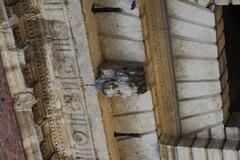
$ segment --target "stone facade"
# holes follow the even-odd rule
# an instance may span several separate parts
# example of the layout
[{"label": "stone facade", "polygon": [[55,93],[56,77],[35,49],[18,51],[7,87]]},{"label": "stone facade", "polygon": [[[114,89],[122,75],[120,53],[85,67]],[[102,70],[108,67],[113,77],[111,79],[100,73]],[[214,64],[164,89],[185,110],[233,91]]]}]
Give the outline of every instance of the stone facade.
[{"label": "stone facade", "polygon": [[[28,160],[58,160],[62,159],[75,160],[81,159],[98,160],[149,160],[170,159],[179,160],[218,159],[231,160],[238,159],[239,129],[234,119],[239,115],[231,116],[230,121],[232,125],[226,125],[229,115],[229,96],[227,71],[224,47],[225,43],[223,21],[221,7],[216,7],[213,12],[209,7],[212,1],[208,0],[191,1],[187,0],[145,0],[140,9],[131,10],[129,4],[124,1],[114,1],[110,4],[106,1],[46,0],[5,0],[0,9],[0,34],[2,63],[5,70],[22,138],[23,146]],[[143,94],[124,97],[107,97],[96,91],[92,85],[97,77],[99,66],[104,61],[129,61],[143,64],[147,82],[148,91]],[[110,13],[92,13],[92,7],[94,3],[96,7],[115,7],[120,8],[122,12]],[[224,2],[215,1],[216,5]]]}]

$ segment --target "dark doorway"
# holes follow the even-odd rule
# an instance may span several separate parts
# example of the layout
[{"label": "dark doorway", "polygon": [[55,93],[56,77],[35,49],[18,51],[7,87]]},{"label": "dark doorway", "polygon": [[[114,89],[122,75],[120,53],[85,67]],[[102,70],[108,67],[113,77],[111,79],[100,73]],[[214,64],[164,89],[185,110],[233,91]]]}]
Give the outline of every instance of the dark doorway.
[{"label": "dark doorway", "polygon": [[228,6],[224,6],[223,8],[224,28],[226,44],[225,46],[226,52],[227,64],[229,77],[230,101],[230,111],[233,112],[240,112],[240,6],[236,5],[230,5]]}]

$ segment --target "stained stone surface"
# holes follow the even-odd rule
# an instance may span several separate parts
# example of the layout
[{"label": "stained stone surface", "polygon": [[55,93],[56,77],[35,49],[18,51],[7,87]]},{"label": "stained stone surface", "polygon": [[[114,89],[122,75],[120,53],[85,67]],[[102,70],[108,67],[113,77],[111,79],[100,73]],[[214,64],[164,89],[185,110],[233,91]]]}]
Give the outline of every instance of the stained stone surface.
[{"label": "stained stone surface", "polygon": [[[113,115],[113,130],[118,133],[127,134],[133,134],[142,135],[139,137],[125,136],[115,137],[119,155],[120,159],[132,160],[136,159],[137,160],[143,159],[144,160],[159,160],[159,151],[156,152],[158,143],[156,128],[153,111],[153,106],[151,98],[151,92],[149,91],[140,95],[133,95],[125,98],[121,97],[113,97],[111,100],[111,106]],[[141,20],[139,17],[139,9],[131,10],[128,9],[128,5],[122,1],[119,2],[111,6],[116,6],[122,8],[124,12],[120,13],[96,14],[98,31],[100,36],[100,43],[102,54],[104,59],[110,61],[114,60],[117,61],[136,62],[144,64],[147,62],[144,43],[143,38],[144,40],[142,29]]]}]

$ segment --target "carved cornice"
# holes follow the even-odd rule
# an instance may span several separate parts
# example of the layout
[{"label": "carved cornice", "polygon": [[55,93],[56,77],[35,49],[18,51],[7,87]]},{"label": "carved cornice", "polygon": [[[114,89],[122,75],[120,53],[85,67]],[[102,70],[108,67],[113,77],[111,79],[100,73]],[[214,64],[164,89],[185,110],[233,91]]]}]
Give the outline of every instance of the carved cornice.
[{"label": "carved cornice", "polygon": [[57,14],[57,16],[52,16],[44,17],[44,14],[51,15],[57,12],[60,14],[65,15],[63,8],[65,7],[62,1],[59,1],[56,5],[45,1],[20,0],[12,6],[13,11],[18,17],[18,24],[15,25],[14,32],[15,39],[17,39],[19,43],[18,47],[23,48],[25,53],[26,66],[24,69],[26,83],[29,87],[33,87],[33,93],[37,100],[36,104],[32,108],[35,123],[42,126],[43,141],[41,141],[40,146],[44,160],[57,155],[59,159],[81,158],[94,159],[95,155],[89,126],[89,122],[86,111],[86,107],[82,88],[81,88],[79,72],[77,68],[77,61],[71,39],[69,36],[69,31],[70,29],[67,23],[67,20]]}]

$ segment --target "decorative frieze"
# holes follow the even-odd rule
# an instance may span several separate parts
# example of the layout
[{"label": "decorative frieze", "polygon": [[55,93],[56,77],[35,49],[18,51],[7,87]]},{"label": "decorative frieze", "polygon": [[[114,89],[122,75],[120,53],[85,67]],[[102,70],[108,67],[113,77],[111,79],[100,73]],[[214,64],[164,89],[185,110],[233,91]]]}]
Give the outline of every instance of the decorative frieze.
[{"label": "decorative frieze", "polygon": [[[74,43],[69,36],[71,29],[68,25],[68,20],[64,18],[65,14],[63,8],[64,6],[62,1],[57,4],[57,9],[55,3],[45,3],[41,4],[41,1],[36,1],[20,0],[16,5],[12,6],[13,11],[18,17],[18,24],[15,25],[14,35],[17,40],[19,48],[23,48],[25,53],[25,59],[27,63],[24,69],[26,83],[29,87],[33,87],[33,92],[38,102],[32,107],[33,117],[36,125],[45,126],[42,128],[43,140],[40,144],[43,159],[53,159],[64,158],[82,157],[90,159],[94,159],[94,152],[87,114],[80,82],[81,82],[77,65],[76,53],[72,45]],[[59,21],[58,16],[50,13],[55,13],[56,8],[64,17]],[[49,13],[50,17],[45,17],[45,12]],[[59,7],[63,9],[58,10]]]}]

